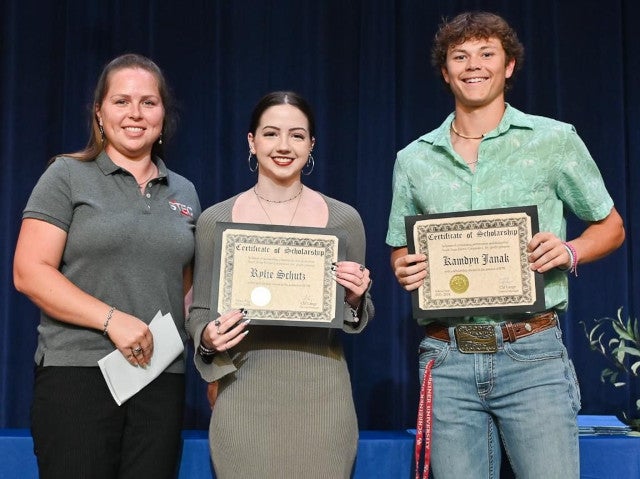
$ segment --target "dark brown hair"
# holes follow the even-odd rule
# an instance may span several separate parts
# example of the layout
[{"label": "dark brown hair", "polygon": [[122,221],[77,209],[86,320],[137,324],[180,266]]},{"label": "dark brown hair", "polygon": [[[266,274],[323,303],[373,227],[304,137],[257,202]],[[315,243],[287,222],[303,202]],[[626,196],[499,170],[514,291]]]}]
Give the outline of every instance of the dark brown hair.
[{"label": "dark brown hair", "polygon": [[315,121],[313,112],[308,102],[300,95],[291,91],[274,91],[263,96],[258,102],[254,108],[251,117],[249,127],[249,131],[254,135],[264,112],[269,108],[273,106],[287,104],[291,105],[299,109],[306,117],[308,121],[309,134],[312,139],[315,138]]},{"label": "dark brown hair", "polygon": [[499,39],[505,51],[507,63],[515,58],[514,75],[506,79],[505,89],[510,88],[516,71],[521,68],[524,58],[524,48],[518,38],[516,33],[502,17],[492,13],[479,11],[480,12],[466,12],[458,15],[450,20],[444,19],[435,35],[431,55],[431,64],[441,76],[441,70],[445,65],[449,49],[472,39],[488,39],[492,37]]}]

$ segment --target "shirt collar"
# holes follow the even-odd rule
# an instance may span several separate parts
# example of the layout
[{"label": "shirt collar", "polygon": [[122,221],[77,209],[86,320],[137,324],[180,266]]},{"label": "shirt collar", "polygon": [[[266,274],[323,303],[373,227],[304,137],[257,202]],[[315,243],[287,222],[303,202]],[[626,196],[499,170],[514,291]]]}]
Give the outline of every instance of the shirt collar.
[{"label": "shirt collar", "polygon": [[[497,128],[488,133],[486,137],[495,137],[503,134],[512,127],[517,128],[533,129],[533,123],[529,117],[524,113],[505,102],[506,107],[502,118]],[[438,128],[420,137],[417,141],[423,141],[437,146],[441,146],[445,147],[450,145],[450,127],[455,115],[453,111]]]},{"label": "shirt collar", "polygon": [[[122,168],[114,163],[110,158],[106,152],[102,150],[95,160],[96,163],[105,176],[109,175],[122,170]],[[163,179],[167,177],[168,171],[165,164],[161,158],[156,156],[154,160],[158,168],[159,178]]]}]

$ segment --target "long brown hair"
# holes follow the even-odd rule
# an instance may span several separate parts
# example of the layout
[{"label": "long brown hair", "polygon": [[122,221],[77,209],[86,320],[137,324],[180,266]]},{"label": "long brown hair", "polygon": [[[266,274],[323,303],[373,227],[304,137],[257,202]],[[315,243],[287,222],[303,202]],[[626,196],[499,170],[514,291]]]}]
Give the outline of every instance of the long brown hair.
[{"label": "long brown hair", "polygon": [[[163,122],[162,136],[163,142],[172,136],[175,131],[178,119],[174,101],[162,71],[153,61],[146,57],[138,54],[129,53],[117,57],[109,62],[103,69],[95,88],[93,102],[90,109],[90,136],[86,147],[80,151],[63,155],[83,161],[93,161],[105,147],[106,140],[101,133],[96,113],[96,107],[101,105],[109,88],[109,82],[113,73],[126,68],[136,68],[144,70],[152,74],[157,80],[159,92],[165,112]],[[152,155],[162,156],[163,146],[156,141],[152,147]]]}]

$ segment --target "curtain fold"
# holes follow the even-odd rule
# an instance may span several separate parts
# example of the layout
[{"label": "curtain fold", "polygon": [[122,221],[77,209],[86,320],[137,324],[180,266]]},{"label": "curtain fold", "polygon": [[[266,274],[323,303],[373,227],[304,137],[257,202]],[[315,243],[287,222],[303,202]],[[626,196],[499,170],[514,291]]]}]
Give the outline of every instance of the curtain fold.
[{"label": "curtain fold", "polygon": [[[133,51],[152,57],[163,70],[179,102],[181,119],[177,134],[167,146],[167,164],[194,182],[204,208],[251,186],[256,178],[247,170],[247,135],[250,110],[261,95],[275,89],[294,89],[308,98],[318,116],[314,174],[304,180],[309,186],[355,206],[363,218],[367,235],[367,266],[372,270],[377,316],[363,334],[345,339],[360,429],[398,429],[414,427],[418,391],[417,348],[422,333],[411,317],[410,296],[397,285],[389,266],[389,248],[384,244],[391,193],[391,175],[396,151],[441,123],[453,107],[453,101],[429,63],[431,40],[442,18],[466,10],[486,9],[503,15],[516,28],[525,47],[526,60],[507,101],[528,113],[550,116],[575,125],[598,164],[627,229],[627,240],[619,251],[595,264],[581,266],[578,277],[571,279],[570,311],[563,325],[565,341],[575,362],[583,394],[583,414],[613,414],[633,408],[637,387],[614,389],[598,380],[605,362],[589,349],[579,322],[615,314],[619,306],[637,316],[640,311],[638,238],[640,225],[640,97],[637,86],[640,58],[635,21],[640,15],[640,6],[632,0],[594,0],[557,2],[553,0],[491,1],[354,0],[166,1],[3,0],[0,4],[0,196],[0,279],[0,428],[28,427],[38,310],[14,290],[12,282],[12,260],[22,209],[49,156],[82,148],[86,142],[92,89],[103,64],[120,53]],[[207,428],[209,416],[204,385],[193,369],[188,368],[185,428]],[[583,225],[571,219],[570,234],[577,235]]]}]

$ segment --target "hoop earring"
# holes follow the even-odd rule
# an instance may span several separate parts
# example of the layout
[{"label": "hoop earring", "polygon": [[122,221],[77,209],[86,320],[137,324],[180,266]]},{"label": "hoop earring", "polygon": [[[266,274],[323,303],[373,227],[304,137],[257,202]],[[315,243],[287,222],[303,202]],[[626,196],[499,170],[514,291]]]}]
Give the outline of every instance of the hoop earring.
[{"label": "hoop earring", "polygon": [[[310,153],[307,161],[302,171],[302,175],[309,176],[312,172],[314,168],[315,164],[315,162],[314,158],[311,153]],[[305,172],[304,169],[305,168],[309,167],[308,171]]]},{"label": "hoop earring", "polygon": [[[255,157],[253,153],[250,150],[248,158],[248,163],[250,172],[256,172],[258,169],[259,165],[257,157]],[[255,167],[252,167],[252,159],[255,159]]]}]

